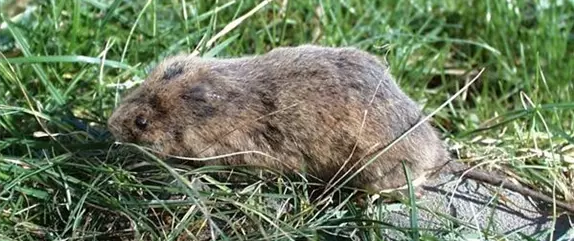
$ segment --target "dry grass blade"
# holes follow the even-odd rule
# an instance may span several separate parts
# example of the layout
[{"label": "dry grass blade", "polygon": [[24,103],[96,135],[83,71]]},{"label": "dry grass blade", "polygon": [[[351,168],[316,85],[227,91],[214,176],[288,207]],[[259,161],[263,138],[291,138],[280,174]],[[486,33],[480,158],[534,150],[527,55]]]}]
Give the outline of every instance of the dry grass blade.
[{"label": "dry grass blade", "polygon": [[[205,45],[205,48],[209,48],[220,38],[224,36],[231,31],[237,27],[245,20],[253,15],[272,1],[273,0],[264,0],[251,10],[247,13],[229,23],[220,31],[215,35],[208,40]],[[200,42],[196,48],[191,54],[191,56],[196,56],[200,53],[199,49],[203,44]]]}]

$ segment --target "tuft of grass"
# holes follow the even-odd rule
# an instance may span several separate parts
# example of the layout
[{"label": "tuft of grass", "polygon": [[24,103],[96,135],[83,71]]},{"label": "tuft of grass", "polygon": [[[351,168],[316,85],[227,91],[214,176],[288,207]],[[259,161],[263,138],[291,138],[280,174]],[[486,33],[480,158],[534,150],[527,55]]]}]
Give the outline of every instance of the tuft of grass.
[{"label": "tuft of grass", "polygon": [[[369,240],[382,240],[392,231],[422,240],[442,240],[465,236],[464,224],[445,215],[442,230],[426,230],[417,226],[416,211],[412,212],[412,227],[400,227],[387,223],[380,204],[368,203],[363,207],[352,199],[353,190],[338,189],[314,203],[308,193],[319,185],[307,179],[282,176],[269,170],[233,171],[234,175],[249,177],[253,182],[234,184],[213,178],[214,174],[230,172],[227,167],[206,167],[192,170],[169,164],[139,148],[116,148],[105,128],[105,122],[126,88],[142,81],[151,67],[164,57],[182,52],[222,57],[264,53],[275,47],[311,43],[333,46],[355,46],[378,55],[389,63],[399,85],[429,113],[438,107],[484,68],[479,81],[435,115],[434,122],[462,161],[470,163],[491,162],[486,168],[503,170],[521,182],[563,200],[574,201],[574,133],[574,85],[573,32],[574,5],[567,1],[460,1],[454,0],[370,1],[348,0],[343,1],[303,0],[267,1],[240,0],[222,1],[111,1],[1,1],[3,11],[0,40],[0,238],[8,240],[68,239],[211,239],[321,240],[345,236]],[[519,235],[505,238],[488,230],[475,236],[491,235],[500,239],[530,238]],[[461,224],[463,228],[453,228],[453,223]]]}]

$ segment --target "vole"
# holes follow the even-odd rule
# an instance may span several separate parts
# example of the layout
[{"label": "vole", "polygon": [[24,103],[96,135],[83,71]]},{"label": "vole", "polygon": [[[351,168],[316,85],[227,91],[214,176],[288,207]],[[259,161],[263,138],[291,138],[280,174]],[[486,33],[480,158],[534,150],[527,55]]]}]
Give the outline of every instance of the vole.
[{"label": "vole", "polygon": [[[401,90],[390,73],[388,66],[367,52],[353,47],[327,47],[307,44],[294,47],[278,47],[264,54],[232,58],[205,58],[188,55],[177,55],[165,58],[151,71],[144,82],[125,97],[109,118],[108,123],[109,130],[118,141],[135,143],[149,147],[162,155],[199,158],[224,155],[239,152],[254,151],[247,154],[233,155],[202,162],[191,161],[195,165],[249,165],[262,166],[285,173],[304,173],[328,182],[346,172],[352,173],[367,161],[372,152],[392,142],[424,117],[420,106]],[[350,180],[346,185],[367,190],[384,192],[405,188],[406,180],[401,161],[405,162],[412,174],[413,186],[419,187],[434,170],[449,163],[451,159],[444,143],[430,123],[424,122]],[[473,171],[466,176],[474,177],[478,171]],[[484,180],[496,185],[497,179]]]}]

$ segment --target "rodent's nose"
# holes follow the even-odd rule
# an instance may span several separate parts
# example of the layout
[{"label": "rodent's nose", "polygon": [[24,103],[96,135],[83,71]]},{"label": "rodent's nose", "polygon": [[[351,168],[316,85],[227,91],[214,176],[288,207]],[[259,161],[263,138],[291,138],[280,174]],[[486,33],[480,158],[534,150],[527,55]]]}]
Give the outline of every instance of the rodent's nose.
[{"label": "rodent's nose", "polygon": [[108,119],[107,123],[107,127],[110,133],[111,133],[115,140],[122,141],[123,141],[121,137],[123,136],[121,132],[121,128],[117,125],[117,118],[113,115]]},{"label": "rodent's nose", "polygon": [[120,133],[120,129],[116,127],[116,126],[112,124],[108,124],[108,126],[107,126],[109,131],[112,135],[115,138],[113,139],[119,140],[120,136],[121,136]]}]

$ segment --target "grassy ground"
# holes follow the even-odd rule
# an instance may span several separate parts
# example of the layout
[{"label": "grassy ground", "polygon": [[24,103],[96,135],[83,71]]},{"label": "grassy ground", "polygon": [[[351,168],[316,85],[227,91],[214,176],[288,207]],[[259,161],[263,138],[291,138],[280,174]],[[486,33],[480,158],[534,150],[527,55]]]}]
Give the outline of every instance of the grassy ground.
[{"label": "grassy ground", "polygon": [[[301,0],[269,1],[130,1],[94,0],[38,1],[28,16],[9,23],[4,18],[1,32],[2,60],[0,70],[0,235],[3,240],[52,239],[113,238],[135,236],[169,240],[183,236],[208,235],[210,223],[214,234],[222,230],[229,239],[286,239],[316,235],[328,229],[347,222],[346,231],[365,240],[374,240],[387,229],[399,229],[380,221],[360,223],[358,219],[378,219],[378,214],[360,217],[354,215],[359,208],[344,199],[342,205],[326,209],[310,203],[304,190],[311,184],[279,178],[233,188],[208,178],[207,173],[219,171],[213,168],[188,171],[162,166],[161,160],[152,159],[143,171],[130,167],[138,157],[126,158],[109,151],[112,142],[103,125],[119,99],[118,83],[138,83],[154,63],[167,55],[198,50],[205,56],[235,56],[265,52],[276,46],[314,43],[332,46],[356,46],[386,58],[399,84],[429,112],[441,105],[481,69],[486,68],[479,81],[435,116],[435,123],[451,146],[459,152],[461,160],[473,163],[491,162],[484,167],[502,170],[523,183],[561,199],[574,200],[574,150],[573,146],[574,72],[574,8],[570,1],[499,1],[419,0],[401,1],[306,1]],[[415,227],[410,234],[431,241],[432,236]],[[189,195],[187,199],[169,198],[169,194]],[[210,184],[203,189],[190,188],[198,183]],[[173,181],[185,176],[195,183]],[[457,233],[456,229],[445,228],[445,233]]]}]

